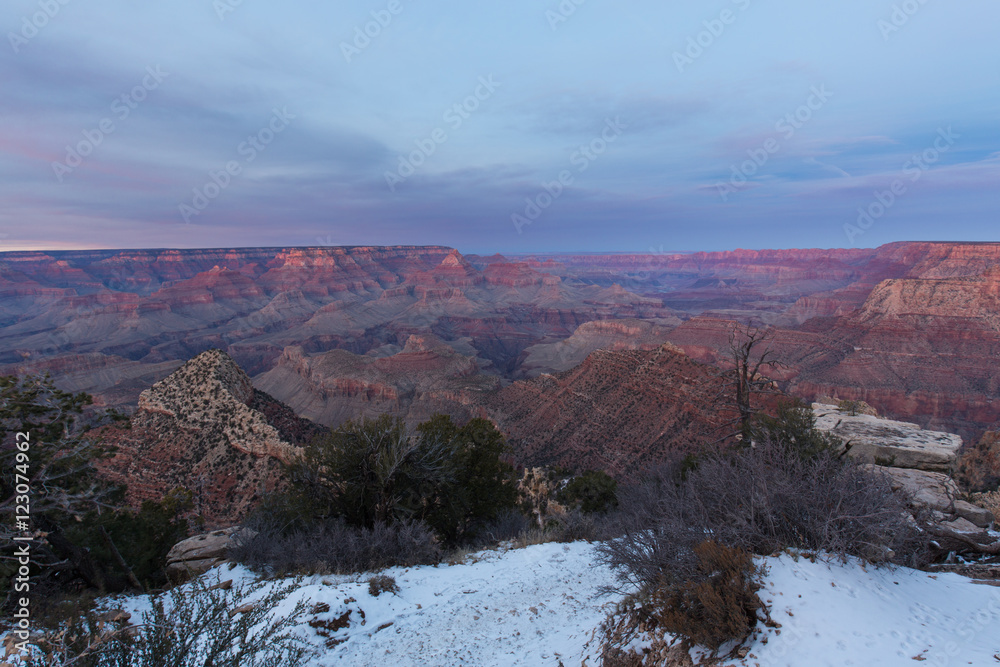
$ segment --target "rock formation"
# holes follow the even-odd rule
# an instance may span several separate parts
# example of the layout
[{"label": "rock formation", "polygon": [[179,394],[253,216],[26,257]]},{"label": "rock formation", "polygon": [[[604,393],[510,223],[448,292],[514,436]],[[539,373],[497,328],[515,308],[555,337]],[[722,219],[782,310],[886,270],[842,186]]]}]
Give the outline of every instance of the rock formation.
[{"label": "rock formation", "polygon": [[518,462],[528,466],[557,464],[574,470],[601,469],[615,476],[628,477],[664,459],[691,451],[703,437],[719,436],[724,417],[716,406],[722,381],[712,368],[696,362],[668,343],[653,350],[595,351],[579,366],[565,372],[516,382],[484,400],[485,411],[508,437]]},{"label": "rock formation", "polygon": [[117,449],[115,456],[97,464],[105,478],[128,485],[129,501],[135,506],[148,499],[157,501],[173,488],[185,487],[194,493],[198,511],[210,525],[228,524],[244,514],[262,493],[275,486],[280,462],[292,460],[297,447],[322,430],[316,425],[302,419],[264,393],[253,388],[249,377],[223,352],[213,349],[196,357],[140,395],[139,407],[126,427],[106,427],[100,435]]},{"label": "rock formation", "polygon": [[179,583],[204,573],[216,566],[227,562],[228,551],[239,528],[231,527],[191,537],[176,544],[167,554],[166,574],[172,582]]},{"label": "rock formation", "polygon": [[[389,345],[379,351],[385,354],[356,355],[345,350],[335,350],[310,356],[300,347],[288,347],[275,367],[255,379],[256,385],[266,392],[278,394],[299,414],[327,426],[336,426],[350,419],[374,417],[387,412],[403,417],[412,427],[436,413],[445,413],[464,422],[473,416],[473,406],[479,403],[483,394],[498,389],[501,381],[495,376],[483,373],[481,363],[475,356],[475,350],[468,341],[457,341],[449,345],[432,335],[411,335],[402,350]],[[456,347],[464,348],[465,354],[459,352]]]},{"label": "rock formation", "polygon": [[886,419],[864,414],[852,415],[834,405],[813,404],[817,429],[833,434],[849,446],[849,455],[867,463],[878,463],[899,468],[911,468],[928,471],[946,472],[953,468],[962,443],[961,437],[954,434],[924,430],[915,424]]},{"label": "rock formation", "polygon": [[850,456],[871,465],[871,469],[888,477],[893,490],[903,490],[909,495],[914,506],[930,510],[932,520],[944,530],[967,534],[978,534],[991,527],[995,518],[990,510],[961,499],[958,487],[951,477],[963,440],[954,434],[922,430],[918,425],[861,414],[852,414],[835,406],[817,403],[813,405],[817,429],[836,435]]},{"label": "rock formation", "polygon": [[[133,405],[145,384],[165,377],[184,361],[210,348],[224,349],[254,378],[287,364],[286,352],[312,359],[336,350],[377,358],[402,350],[411,335],[434,336],[503,381],[568,369],[599,346],[645,348],[659,343],[663,332],[618,335],[598,323],[610,320],[643,320],[672,330],[667,338],[696,360],[724,365],[729,331],[734,320],[762,322],[776,327],[775,346],[785,366],[773,375],[785,391],[812,400],[823,394],[865,401],[881,412],[971,439],[1000,420],[1000,375],[993,372],[1000,340],[1000,243],[894,243],[874,249],[832,250],[737,250],[728,252],[475,257],[444,247],[387,247],[31,252],[0,253],[0,373],[50,370],[66,388],[87,390],[107,405]],[[273,379],[268,389],[278,400],[291,400],[299,388]],[[328,386],[338,379],[327,375],[320,380]]]},{"label": "rock formation", "polygon": [[680,320],[675,318],[666,326],[648,321],[631,319],[609,320],[598,320],[581,324],[570,337],[553,343],[540,343],[525,350],[524,356],[519,366],[519,373],[527,377],[535,377],[541,374],[566,371],[580,364],[593,352],[599,349],[618,350],[653,350],[667,342],[672,327],[680,324]]}]

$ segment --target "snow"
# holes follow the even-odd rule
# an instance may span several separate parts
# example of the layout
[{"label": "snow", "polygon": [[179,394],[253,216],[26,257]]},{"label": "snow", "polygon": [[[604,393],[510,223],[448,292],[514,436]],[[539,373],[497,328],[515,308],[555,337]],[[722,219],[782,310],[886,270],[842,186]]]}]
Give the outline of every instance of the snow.
[{"label": "snow", "polygon": [[[593,545],[582,542],[567,544],[550,543],[521,549],[485,551],[470,555],[465,564],[394,568],[378,573],[394,578],[400,592],[371,596],[367,582],[374,574],[304,577],[299,588],[276,609],[277,614],[287,613],[300,598],[329,605],[330,611],[308,615],[304,620],[334,621],[349,611],[349,626],[323,637],[306,625],[303,631],[320,652],[309,667],[336,665],[392,667],[473,665],[482,667],[518,665],[545,666],[597,665],[598,643],[591,638],[617,599],[600,595],[599,588],[614,582],[611,570],[594,562]],[[234,579],[234,586],[254,576],[243,567],[222,566],[204,575],[210,581]],[[136,621],[148,606],[145,597],[115,601],[117,606],[131,612]],[[324,644],[328,638],[342,643],[329,648]]]},{"label": "snow", "polygon": [[[400,593],[369,596],[367,583],[342,583],[333,587],[335,594],[326,600],[334,608],[328,616],[339,616],[345,608],[364,611],[365,623],[361,625],[353,613],[351,627],[337,636],[348,639],[314,664],[319,665],[347,664],[361,666],[474,665],[492,666],[581,664],[585,645],[604,616],[602,605],[612,601],[598,599],[598,587],[612,581],[608,569],[593,566],[591,548],[584,543],[570,545],[549,544],[503,553],[483,551],[479,562],[460,565],[387,570],[385,574],[395,578]],[[343,604],[344,598],[358,600],[348,606]]]},{"label": "snow", "polygon": [[748,658],[740,664],[763,667],[902,666],[923,662],[929,667],[949,665],[1000,665],[1000,632],[1000,591],[998,587],[973,583],[970,579],[954,574],[932,574],[908,569],[866,568],[854,561],[847,564],[816,562],[784,556],[767,560],[770,571],[760,595],[771,607],[771,618],[782,625],[780,636],[775,629],[766,629],[767,644],[755,643],[750,649],[755,658]]},{"label": "snow", "polygon": [[[595,562],[594,545],[580,542],[478,552],[461,564],[389,569],[381,573],[394,578],[400,592],[371,596],[367,581],[373,574],[305,577],[275,613],[287,613],[299,599],[330,605],[328,611],[306,615],[299,631],[318,649],[310,667],[333,665],[394,667],[419,666],[600,666],[597,629],[618,598],[600,593],[600,588],[615,581],[611,570]],[[1000,589],[953,574],[932,574],[903,568],[877,569],[852,561],[845,564],[785,555],[763,559],[769,570],[760,596],[769,604],[776,629],[759,625],[760,634],[749,643],[747,658],[720,663],[744,667],[913,666],[1000,665]],[[248,569],[226,565],[205,574],[209,581],[233,579],[235,584],[256,578]],[[134,622],[150,604],[142,596],[106,602],[133,612]],[[334,621],[348,613],[349,624],[332,632],[309,626],[308,621]]]}]

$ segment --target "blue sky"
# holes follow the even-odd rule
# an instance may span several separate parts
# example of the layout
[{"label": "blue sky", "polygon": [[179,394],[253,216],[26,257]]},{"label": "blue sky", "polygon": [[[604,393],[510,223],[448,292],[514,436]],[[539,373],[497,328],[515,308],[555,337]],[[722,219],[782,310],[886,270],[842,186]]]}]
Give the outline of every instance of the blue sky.
[{"label": "blue sky", "polygon": [[382,0],[348,3],[181,0],[163,3],[98,0],[6,0],[0,13],[0,250],[106,247],[225,247],[271,245],[446,244],[468,252],[711,250],[735,248],[873,246],[897,240],[997,240],[1000,203],[1000,6],[993,0],[853,0],[788,3],[736,0],[613,3],[601,0],[479,2]]}]

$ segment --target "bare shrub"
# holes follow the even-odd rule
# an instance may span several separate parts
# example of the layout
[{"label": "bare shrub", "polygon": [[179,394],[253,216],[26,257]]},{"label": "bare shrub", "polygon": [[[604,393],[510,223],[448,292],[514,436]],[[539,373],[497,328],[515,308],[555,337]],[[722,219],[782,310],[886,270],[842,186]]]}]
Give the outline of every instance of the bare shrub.
[{"label": "bare shrub", "polygon": [[[770,441],[752,447],[708,453],[692,468],[678,461],[656,470],[641,483],[620,493],[620,510],[613,518],[625,534],[597,546],[599,557],[617,570],[618,591],[633,595],[634,606],[618,610],[619,620],[609,619],[610,626],[626,639],[653,629],[675,633],[715,649],[726,640],[745,637],[760,607],[754,600],[759,572],[753,568],[752,554],[767,555],[791,548],[828,552],[842,558],[853,555],[873,564],[898,563],[921,565],[928,552],[928,543],[909,512],[907,498],[892,492],[888,479],[848,459],[840,459],[827,452],[811,458],[805,458],[793,447]],[[731,572],[727,580],[712,580],[705,572]],[[642,621],[623,626],[629,618]]]},{"label": "bare shrub", "polygon": [[651,664],[627,648],[637,634],[645,634],[664,650],[668,636],[683,638],[683,646],[699,645],[717,652],[725,644],[731,642],[742,643],[752,632],[758,621],[758,611],[767,609],[758,596],[765,570],[754,562],[753,556],[740,548],[729,547],[712,540],[705,540],[694,546],[689,558],[678,561],[676,568],[662,574],[657,582],[626,598],[604,625],[604,664]]},{"label": "bare shrub", "polygon": [[920,565],[928,549],[907,510],[907,498],[892,492],[888,479],[849,460],[826,454],[805,460],[790,447],[770,441],[754,447],[709,454],[682,480],[678,463],[656,470],[645,482],[622,493],[622,512],[618,518],[627,534],[598,548],[609,563],[619,569],[623,583],[641,587],[657,580],[663,570],[672,567],[709,533],[716,541],[752,553],[768,555],[790,547],[829,552],[843,558],[851,554],[871,563],[896,563]]},{"label": "bare shrub", "polygon": [[530,527],[533,523],[522,513],[513,509],[509,509],[502,512],[492,519],[478,526],[475,532],[476,538],[472,543],[479,546],[493,545],[515,539]]},{"label": "bare shrub", "polygon": [[553,519],[548,529],[553,537],[552,541],[561,542],[570,542],[583,540],[591,542],[601,539],[605,536],[605,528],[606,518],[598,515],[586,513],[578,509],[573,509]]},{"label": "bare shrub", "polygon": [[111,623],[91,614],[62,628],[45,633],[36,643],[38,650],[28,664],[32,667],[66,667],[70,665],[96,667],[147,667],[211,665],[218,667],[272,667],[301,665],[313,652],[295,631],[307,608],[302,600],[281,616],[275,612],[289,595],[299,587],[299,581],[268,589],[269,582],[257,582],[236,586],[211,585],[203,580],[196,580],[192,585],[173,589],[152,599],[151,609],[144,613],[138,625],[129,627],[127,614]]},{"label": "bare shrub", "polygon": [[377,597],[383,593],[389,593],[394,594],[400,591],[395,578],[385,575],[378,575],[368,579],[369,588],[369,592],[373,597]]},{"label": "bare shrub", "polygon": [[755,564],[752,555],[741,549],[726,546],[712,540],[706,540],[694,547],[694,571],[673,572],[651,591],[648,608],[657,626],[669,633],[687,638],[695,644],[718,650],[724,643],[734,640],[741,642],[748,636],[757,623],[757,611],[765,606],[756,593],[761,589],[760,579],[765,575],[763,569]]},{"label": "bare shrub", "polygon": [[372,528],[358,528],[350,526],[342,519],[331,519],[307,529],[299,529],[289,532],[282,527],[258,518],[250,525],[251,531],[243,531],[230,548],[230,557],[256,571],[271,574],[343,574],[384,569],[395,566],[410,566],[439,563],[442,553],[434,533],[423,523],[400,522],[389,525],[377,523]]}]

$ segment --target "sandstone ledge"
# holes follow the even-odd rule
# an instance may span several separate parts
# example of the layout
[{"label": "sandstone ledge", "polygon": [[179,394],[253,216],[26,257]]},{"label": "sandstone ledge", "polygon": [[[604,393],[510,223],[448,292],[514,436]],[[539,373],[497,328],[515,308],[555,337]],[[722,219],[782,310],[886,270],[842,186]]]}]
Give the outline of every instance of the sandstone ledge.
[{"label": "sandstone ledge", "polygon": [[816,429],[834,434],[850,445],[850,455],[868,463],[880,463],[887,460],[895,468],[908,468],[946,473],[954,463],[962,443],[961,437],[954,434],[924,430],[915,424],[891,420],[863,414],[851,415],[832,405],[814,403],[813,408],[816,419]]}]

